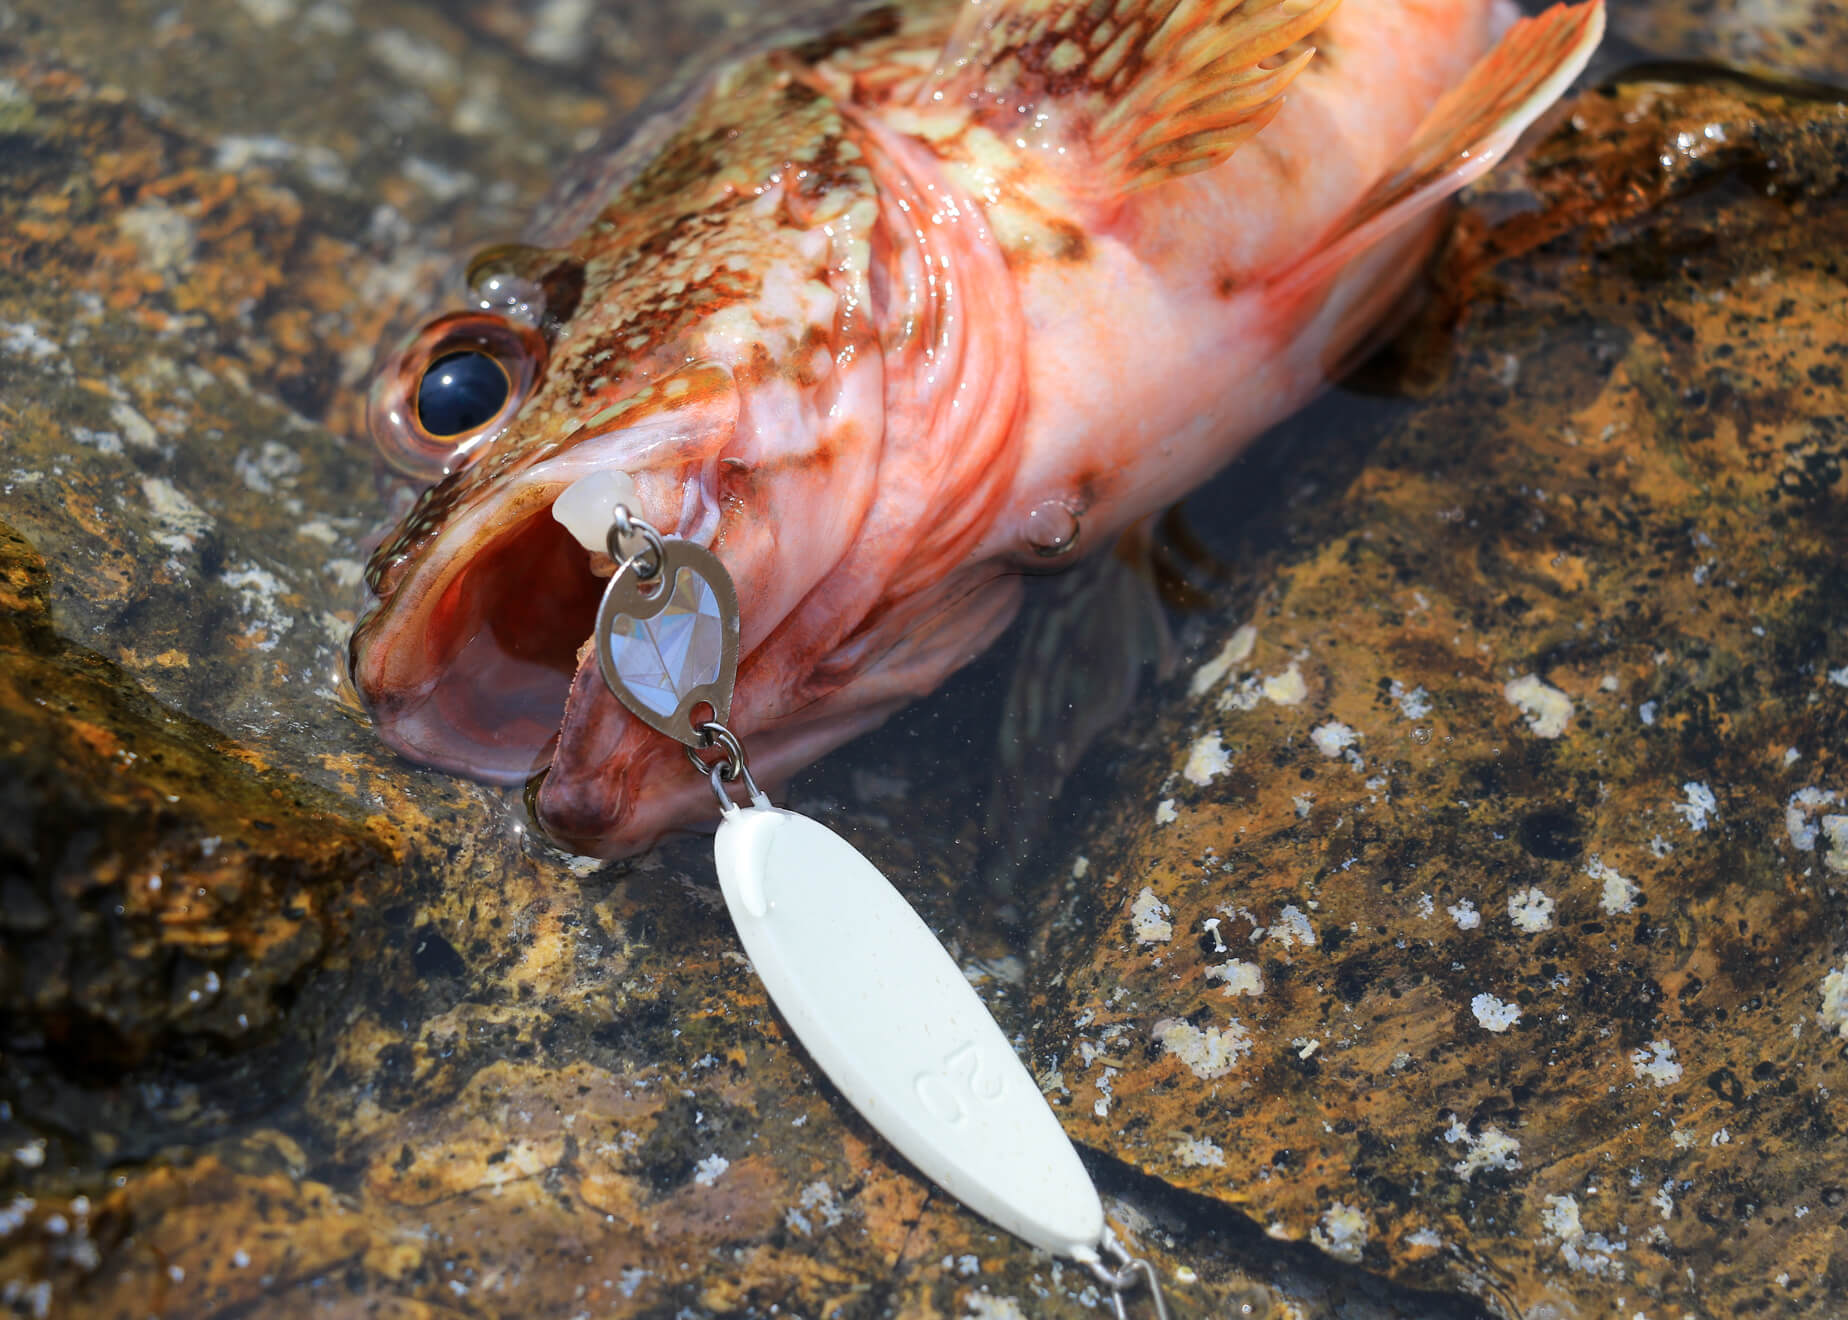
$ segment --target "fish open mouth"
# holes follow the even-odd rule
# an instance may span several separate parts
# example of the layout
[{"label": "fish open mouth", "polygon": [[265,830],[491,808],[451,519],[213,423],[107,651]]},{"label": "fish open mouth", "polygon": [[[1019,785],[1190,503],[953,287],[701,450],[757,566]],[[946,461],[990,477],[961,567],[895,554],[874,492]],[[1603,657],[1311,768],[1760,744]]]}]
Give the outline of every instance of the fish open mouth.
[{"label": "fish open mouth", "polygon": [[592,631],[604,581],[593,573],[583,547],[550,515],[549,504],[541,504],[497,533],[476,553],[458,558],[437,583],[405,582],[414,598],[395,600],[354,637],[353,676],[384,738],[400,752],[452,772],[500,784],[518,784],[549,763],[582,650]]},{"label": "fish open mouth", "polygon": [[[381,607],[355,633],[350,652],[352,677],[384,740],[403,755],[451,772],[502,785],[520,784],[552,763],[566,720],[583,733],[569,709],[574,685],[588,660],[587,646],[607,579],[595,573],[585,545],[553,512],[561,496],[593,473],[650,473],[656,506],[675,509],[667,525],[688,526],[719,507],[710,492],[718,457],[739,419],[737,388],[729,368],[700,362],[658,380],[621,401],[621,423],[584,435],[561,452],[502,464],[490,479],[473,481],[436,504],[439,531],[413,550],[402,575],[383,586]],[[579,694],[580,713],[593,716],[603,701]],[[646,513],[651,501],[637,492],[638,512]]]}]

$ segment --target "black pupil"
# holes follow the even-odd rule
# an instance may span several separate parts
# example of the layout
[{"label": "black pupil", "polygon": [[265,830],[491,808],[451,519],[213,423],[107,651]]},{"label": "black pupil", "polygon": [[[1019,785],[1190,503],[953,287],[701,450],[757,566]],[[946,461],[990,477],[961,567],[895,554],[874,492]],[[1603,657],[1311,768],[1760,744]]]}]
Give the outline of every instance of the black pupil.
[{"label": "black pupil", "polygon": [[471,349],[448,354],[430,363],[420,382],[417,400],[418,418],[425,432],[435,437],[450,437],[476,430],[495,418],[506,402],[511,387],[505,370],[487,354]]}]

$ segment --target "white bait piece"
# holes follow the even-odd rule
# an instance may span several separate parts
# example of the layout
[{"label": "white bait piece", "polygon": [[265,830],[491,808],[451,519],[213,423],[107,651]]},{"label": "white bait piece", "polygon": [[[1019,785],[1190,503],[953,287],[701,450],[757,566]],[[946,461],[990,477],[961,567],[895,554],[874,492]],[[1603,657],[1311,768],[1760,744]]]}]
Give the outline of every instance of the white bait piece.
[{"label": "white bait piece", "polygon": [[604,469],[589,474],[572,483],[557,497],[552,506],[552,514],[586,550],[594,554],[608,554],[607,539],[618,505],[634,510],[641,508],[635,481],[628,473],[617,469]]}]

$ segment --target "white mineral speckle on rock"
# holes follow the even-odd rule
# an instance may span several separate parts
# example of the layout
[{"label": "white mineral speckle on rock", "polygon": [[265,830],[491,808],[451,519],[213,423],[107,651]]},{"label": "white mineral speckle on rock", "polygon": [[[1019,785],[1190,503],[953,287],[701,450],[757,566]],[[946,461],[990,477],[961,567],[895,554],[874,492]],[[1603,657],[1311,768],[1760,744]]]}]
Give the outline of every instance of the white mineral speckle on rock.
[{"label": "white mineral speckle on rock", "polygon": [[1508,903],[1508,910],[1510,918],[1516,928],[1524,933],[1535,934],[1552,928],[1555,902],[1536,886],[1513,894]]},{"label": "white mineral speckle on rock", "polygon": [[1841,1039],[1848,1040],[1848,961],[1841,968],[1832,970],[1826,973],[1820,984],[1821,1004],[1820,1019],[1825,1028],[1834,1031]]},{"label": "white mineral speckle on rock", "polygon": [[1793,794],[1786,804],[1785,817],[1787,833],[1793,846],[1800,851],[1814,851],[1820,832],[1818,825],[1812,822],[1822,808],[1835,805],[1839,795],[1832,790],[1823,790],[1813,787],[1806,787]]},{"label": "white mineral speckle on rock", "polygon": [[345,558],[337,558],[327,562],[323,567],[336,584],[344,588],[356,588],[364,579],[365,565],[361,561]]},{"label": "white mineral speckle on rock", "polygon": [[157,448],[160,437],[155,427],[138,411],[125,402],[116,402],[110,406],[110,416],[126,442],[139,449],[150,450]]},{"label": "white mineral speckle on rock", "polygon": [[1624,1270],[1612,1253],[1627,1249],[1627,1242],[1610,1243],[1602,1234],[1587,1234],[1583,1227],[1578,1203],[1574,1195],[1546,1195],[1541,1225],[1560,1245],[1562,1255],[1570,1267],[1596,1277],[1624,1278]]},{"label": "white mineral speckle on rock", "polygon": [[1286,948],[1297,946],[1313,946],[1318,942],[1316,933],[1306,915],[1296,905],[1286,905],[1268,929],[1266,937]]},{"label": "white mineral speckle on rock", "polygon": [[1635,883],[1604,863],[1600,857],[1594,855],[1585,866],[1585,875],[1601,884],[1600,909],[1609,916],[1631,913],[1641,892]]},{"label": "white mineral speckle on rock", "polygon": [[440,90],[454,85],[460,79],[461,69],[457,61],[442,47],[402,29],[388,28],[374,32],[369,43],[370,54],[403,81],[431,90]]},{"label": "white mineral speckle on rock", "polygon": [[533,25],[524,42],[526,53],[537,59],[557,63],[571,63],[585,54],[589,45],[588,22],[594,10],[595,0],[544,0],[534,17]]},{"label": "white mineral speckle on rock", "polygon": [[1334,758],[1356,742],[1359,736],[1353,729],[1338,721],[1330,721],[1313,730],[1310,735],[1312,742],[1325,757]]},{"label": "white mineral speckle on rock", "polygon": [[1682,817],[1690,829],[1698,832],[1706,828],[1710,819],[1719,815],[1717,800],[1711,789],[1704,783],[1690,781],[1683,784],[1684,802],[1675,804],[1672,809]]},{"label": "white mineral speckle on rock", "polygon": [[305,466],[300,455],[288,446],[274,440],[265,442],[255,451],[241,450],[233,460],[233,469],[249,489],[256,493],[273,494],[279,486],[291,486]]},{"label": "white mineral speckle on rock", "polygon": [[175,553],[189,550],[213,527],[212,518],[164,477],[148,476],[141,479],[142,491],[158,530],[153,540]]},{"label": "white mineral speckle on rock", "polygon": [[1301,674],[1299,666],[1293,663],[1283,673],[1265,678],[1261,687],[1262,695],[1274,704],[1285,706],[1300,705],[1308,695],[1307,686]]},{"label": "white mineral speckle on rock", "polygon": [[1463,1144],[1465,1151],[1464,1157],[1452,1165],[1452,1172],[1466,1183],[1477,1173],[1485,1171],[1513,1171],[1521,1168],[1520,1142],[1494,1125],[1485,1125],[1479,1134],[1471,1133],[1466,1125],[1455,1118],[1442,1137],[1450,1145]]},{"label": "white mineral speckle on rock", "polygon": [[274,574],[254,563],[247,563],[238,569],[224,573],[221,580],[238,592],[244,613],[264,635],[256,644],[259,650],[272,650],[279,642],[283,633],[293,626],[294,618],[282,609],[279,597],[289,589]]},{"label": "white mineral speckle on rock", "polygon": [[1150,888],[1144,886],[1131,905],[1131,924],[1134,937],[1139,944],[1164,943],[1172,939],[1171,909]]},{"label": "white mineral speckle on rock", "polygon": [[1177,1161],[1185,1167],[1204,1167],[1223,1168],[1226,1162],[1224,1151],[1210,1140],[1185,1136],[1177,1142],[1173,1153]]},{"label": "white mineral speckle on rock", "polygon": [[709,1187],[729,1168],[729,1161],[724,1157],[715,1153],[701,1159],[694,1167],[694,1181],[697,1185]]},{"label": "white mineral speckle on rock", "polygon": [[1471,900],[1464,898],[1454,905],[1448,906],[1446,910],[1460,930],[1473,930],[1481,925],[1481,915]]},{"label": "white mineral speckle on rock", "polygon": [[1640,704],[1638,708],[1638,715],[1641,722],[1646,726],[1653,726],[1656,721],[1658,706],[1657,701],[1647,701]]},{"label": "white mineral speckle on rock", "polygon": [[13,323],[0,322],[0,350],[11,356],[27,358],[35,362],[45,363],[62,356],[63,350],[59,344],[40,333],[35,325],[29,322]]},{"label": "white mineral speckle on rock", "polygon": [[1647,1047],[1637,1049],[1629,1055],[1636,1076],[1642,1080],[1647,1080],[1659,1087],[1671,1085],[1682,1080],[1683,1070],[1676,1058],[1676,1053],[1672,1044],[1665,1040],[1658,1039],[1650,1042]]},{"label": "white mineral speckle on rock", "polygon": [[1424,687],[1420,686],[1408,690],[1397,680],[1393,680],[1389,690],[1389,695],[1397,704],[1401,713],[1406,719],[1415,721],[1425,718],[1432,710],[1430,695]]},{"label": "white mineral speckle on rock", "polygon": [[403,159],[401,170],[404,177],[440,204],[448,204],[478,189],[478,179],[468,171],[452,169],[421,157],[410,156]]},{"label": "white mineral speckle on rock", "polygon": [[1507,1031],[1521,1018],[1522,1012],[1518,1004],[1502,1001],[1493,995],[1485,992],[1473,997],[1470,1007],[1479,1024],[1487,1030],[1499,1034]]},{"label": "white mineral speckle on rock", "polygon": [[844,1213],[837,1195],[826,1180],[818,1180],[804,1186],[799,1196],[799,1207],[814,1218],[818,1218],[824,1227],[834,1227],[841,1223]]},{"label": "white mineral speckle on rock", "polygon": [[1444,1240],[1438,1233],[1427,1227],[1418,1229],[1407,1235],[1404,1240],[1408,1246],[1424,1249],[1441,1249],[1444,1245]]},{"label": "white mineral speckle on rock", "polygon": [[1027,1320],[1026,1315],[1014,1298],[992,1294],[983,1289],[972,1292],[965,1298],[966,1320]]},{"label": "white mineral speckle on rock", "polygon": [[1262,995],[1266,988],[1261,968],[1255,963],[1245,962],[1235,958],[1207,969],[1205,978],[1209,981],[1220,981],[1224,983],[1223,994],[1227,997],[1247,996],[1254,997]]},{"label": "white mineral speckle on rock", "polygon": [[1220,732],[1216,730],[1203,735],[1192,744],[1181,773],[1184,779],[1197,786],[1206,786],[1231,766],[1231,756],[1223,744]]},{"label": "white mineral speckle on rock", "polygon": [[1311,1240],[1325,1252],[1348,1263],[1360,1262],[1369,1234],[1368,1220],[1361,1209],[1344,1202],[1336,1201],[1324,1212],[1318,1224],[1311,1229]]},{"label": "white mineral speckle on rock", "polygon": [[1821,830],[1828,845],[1824,853],[1824,865],[1830,870],[1840,874],[1848,874],[1848,815],[1830,815],[1822,818]]},{"label": "white mineral speckle on rock", "polygon": [[1074,880],[1083,880],[1089,873],[1091,865],[1088,856],[1080,855],[1074,859],[1071,869],[1071,875]]},{"label": "white mineral speckle on rock", "polygon": [[1841,668],[1828,671],[1828,676],[1831,682],[1839,686],[1848,688],[1848,664]]},{"label": "white mineral speckle on rock", "polygon": [[1223,1028],[1198,1028],[1182,1019],[1162,1019],[1153,1024],[1152,1035],[1168,1054],[1178,1058],[1199,1078],[1209,1080],[1225,1076],[1251,1051],[1253,1043],[1249,1034],[1236,1019]]},{"label": "white mineral speckle on rock", "polygon": [[1671,1180],[1662,1183],[1650,1199],[1650,1204],[1656,1208],[1663,1221],[1672,1220],[1675,1207],[1673,1196],[1675,1183]]},{"label": "white mineral speckle on rock", "polygon": [[1536,735],[1550,739],[1559,737],[1565,732],[1574,710],[1573,703],[1565,693],[1542,682],[1537,675],[1530,673],[1507,683],[1504,688],[1505,699],[1525,713],[1530,730]]},{"label": "white mineral speckle on rock", "polygon": [[1158,826],[1175,822],[1178,818],[1174,799],[1167,798],[1162,800],[1157,804],[1154,815],[1155,822]]},{"label": "white mineral speckle on rock", "polygon": [[1250,625],[1244,625],[1235,631],[1216,655],[1197,670],[1190,681],[1190,694],[1196,697],[1203,695],[1224,680],[1232,670],[1251,655],[1257,639],[1257,630]]},{"label": "white mineral speckle on rock", "polygon": [[144,265],[163,275],[176,275],[192,264],[197,244],[196,226],[189,217],[159,199],[149,199],[119,213],[116,221],[119,232],[135,246]]}]

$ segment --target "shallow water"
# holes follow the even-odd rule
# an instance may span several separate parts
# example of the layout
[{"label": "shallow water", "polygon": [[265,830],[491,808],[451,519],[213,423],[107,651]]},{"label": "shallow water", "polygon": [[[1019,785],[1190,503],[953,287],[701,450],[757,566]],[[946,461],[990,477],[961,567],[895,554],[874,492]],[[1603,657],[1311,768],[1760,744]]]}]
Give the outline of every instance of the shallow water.
[{"label": "shallow water", "polygon": [[[1173,1279],[1183,1313],[1504,1314],[1601,1305],[1618,1273],[1650,1310],[1826,1312],[1841,1289],[1838,1024],[1825,1011],[1843,918],[1824,848],[1786,820],[1800,790],[1848,795],[1842,519],[1842,118],[1823,91],[1714,76],[1626,84],[1618,58],[1730,59],[1762,74],[1840,83],[1844,45],[1834,5],[1626,6],[1600,94],[1563,114],[1528,165],[1479,188],[1434,276],[1435,300],[1353,387],[1306,410],[1191,500],[1159,545],[1179,592],[1174,676],[1144,685],[1027,837],[987,811],[996,790],[1045,797],[1044,758],[995,747],[1036,619],[939,693],[797,780],[791,802],[837,824],[901,881],[1022,1043],[1126,1226]],[[382,753],[338,682],[364,543],[408,491],[382,478],[351,427],[369,350],[475,242],[515,230],[567,161],[679,57],[711,51],[736,6],[579,7],[201,1],[186,6],[0,3],[0,489],[5,797],[3,1177],[19,1197],[0,1221],[0,1287],[21,1313],[302,1314],[386,1305],[491,1314],[1088,1314],[1084,1285],[932,1195],[806,1066],[740,964],[696,841],[609,868],[567,861],[526,839],[519,798],[416,770]],[[1573,704],[1568,733],[1543,741],[1502,686],[1531,671]],[[1620,923],[1587,877],[1593,862],[1627,876],[1645,897]],[[1205,1079],[1169,1043],[1222,1040],[1239,1068]],[[1228,997],[1225,938],[1243,942],[1266,993]],[[1249,622],[1254,650],[1196,694],[1196,676]],[[1510,924],[1530,886],[1559,907],[1544,934]],[[1526,1015],[1512,1036],[1482,1027],[1481,994]],[[1718,825],[1693,830],[1684,784],[1715,794]],[[1311,741],[1332,724],[1362,735],[1353,761]],[[1057,689],[1104,702],[1080,654]],[[1232,768],[1185,776],[1209,734]],[[1279,940],[1287,907],[1320,936],[1313,947]],[[1295,671],[1305,695],[1280,702],[1263,685]]]}]

